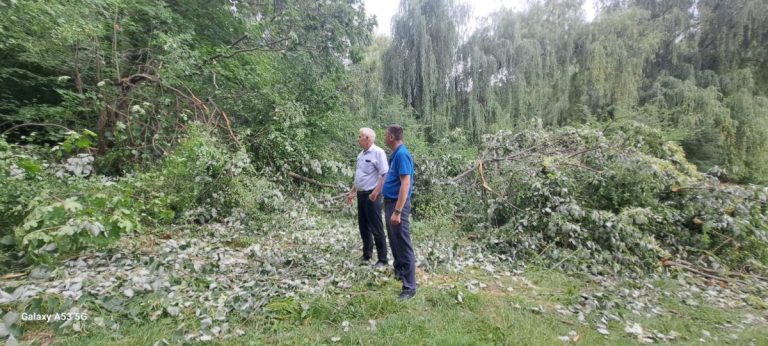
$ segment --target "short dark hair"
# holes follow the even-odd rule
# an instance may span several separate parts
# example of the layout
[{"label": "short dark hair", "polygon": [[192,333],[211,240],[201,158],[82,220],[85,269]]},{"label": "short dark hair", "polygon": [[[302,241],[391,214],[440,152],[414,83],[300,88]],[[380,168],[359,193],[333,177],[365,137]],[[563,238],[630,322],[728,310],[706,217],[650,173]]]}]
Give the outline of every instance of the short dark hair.
[{"label": "short dark hair", "polygon": [[391,124],[393,125],[389,125],[386,129],[387,133],[391,134],[395,140],[402,140],[403,138],[403,129],[400,125],[396,124]]}]

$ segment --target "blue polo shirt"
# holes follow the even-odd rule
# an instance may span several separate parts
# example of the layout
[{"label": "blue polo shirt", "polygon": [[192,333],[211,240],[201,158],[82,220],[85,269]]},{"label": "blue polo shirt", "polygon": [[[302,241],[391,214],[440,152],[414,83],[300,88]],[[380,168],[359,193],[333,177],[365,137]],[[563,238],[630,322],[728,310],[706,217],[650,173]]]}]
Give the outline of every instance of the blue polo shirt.
[{"label": "blue polo shirt", "polygon": [[415,180],[413,174],[414,174],[413,161],[411,154],[403,143],[391,154],[389,161],[390,165],[389,170],[384,182],[382,192],[384,198],[391,199],[397,199],[399,196],[400,187],[401,187],[400,175],[410,175],[410,185],[408,193],[408,199],[411,196]]}]

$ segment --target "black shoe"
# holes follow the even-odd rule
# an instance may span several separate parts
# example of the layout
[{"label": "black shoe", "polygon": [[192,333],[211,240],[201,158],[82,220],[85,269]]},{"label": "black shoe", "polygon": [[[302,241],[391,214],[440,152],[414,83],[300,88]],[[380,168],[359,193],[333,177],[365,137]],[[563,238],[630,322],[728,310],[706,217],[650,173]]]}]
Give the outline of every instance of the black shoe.
[{"label": "black shoe", "polygon": [[360,265],[367,265],[369,262],[370,261],[370,257],[369,257],[362,256],[358,258],[358,260],[360,263]]},{"label": "black shoe", "polygon": [[410,299],[414,297],[416,292],[415,290],[403,290],[398,296],[398,300],[406,300]]},{"label": "black shoe", "polygon": [[388,263],[385,261],[377,261],[374,265],[374,269],[382,271],[387,267]]}]

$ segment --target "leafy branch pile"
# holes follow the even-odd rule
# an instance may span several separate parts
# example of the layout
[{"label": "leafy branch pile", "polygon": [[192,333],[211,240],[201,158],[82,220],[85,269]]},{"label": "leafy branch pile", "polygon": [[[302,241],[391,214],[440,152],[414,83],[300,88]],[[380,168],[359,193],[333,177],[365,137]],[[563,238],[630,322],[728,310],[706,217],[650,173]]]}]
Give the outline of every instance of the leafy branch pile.
[{"label": "leafy branch pile", "polygon": [[94,173],[93,158],[87,151],[91,144],[88,134],[73,133],[62,145],[50,149],[42,147],[11,145],[0,138],[0,177],[6,186],[0,190],[0,211],[5,217],[0,222],[0,242],[6,258],[0,258],[0,269],[43,262],[51,263],[55,259],[74,254],[88,247],[105,245],[117,239],[124,233],[141,232],[143,228],[175,223],[207,222],[233,215],[246,222],[255,222],[272,212],[283,211],[282,195],[273,183],[255,173],[244,150],[235,151],[228,148],[210,132],[197,124],[191,123],[187,132],[172,152],[152,168],[137,169],[134,173],[119,177],[108,177]]},{"label": "leafy branch pile", "polygon": [[715,269],[722,266],[741,270],[764,271],[768,262],[768,188],[756,186],[723,184],[711,174],[701,174],[687,161],[681,148],[676,144],[664,141],[658,131],[637,123],[630,122],[600,130],[591,128],[565,128],[555,131],[502,132],[484,137],[484,152],[470,168],[452,179],[432,182],[442,184],[444,190],[456,189],[470,198],[457,200],[456,212],[469,227],[481,222],[482,227],[492,230],[490,238],[494,248],[517,259],[534,260],[539,259],[558,267],[599,274],[656,271],[669,259],[685,259]]}]

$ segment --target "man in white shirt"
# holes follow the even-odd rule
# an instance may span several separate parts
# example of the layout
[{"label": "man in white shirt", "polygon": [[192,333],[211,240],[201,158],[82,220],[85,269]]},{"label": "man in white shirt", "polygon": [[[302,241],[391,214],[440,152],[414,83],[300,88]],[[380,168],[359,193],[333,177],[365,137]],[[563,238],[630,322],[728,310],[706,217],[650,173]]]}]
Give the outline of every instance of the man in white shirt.
[{"label": "man in white shirt", "polygon": [[386,237],[383,226],[382,213],[382,203],[381,192],[384,180],[389,168],[387,157],[384,150],[374,144],[376,135],[371,128],[360,128],[358,136],[358,143],[363,150],[357,155],[356,169],[353,186],[347,197],[347,203],[351,204],[353,199],[357,196],[358,217],[359,229],[363,245],[363,254],[359,259],[365,264],[371,259],[373,246],[375,242],[378,260],[375,266],[383,269],[388,264]]}]

